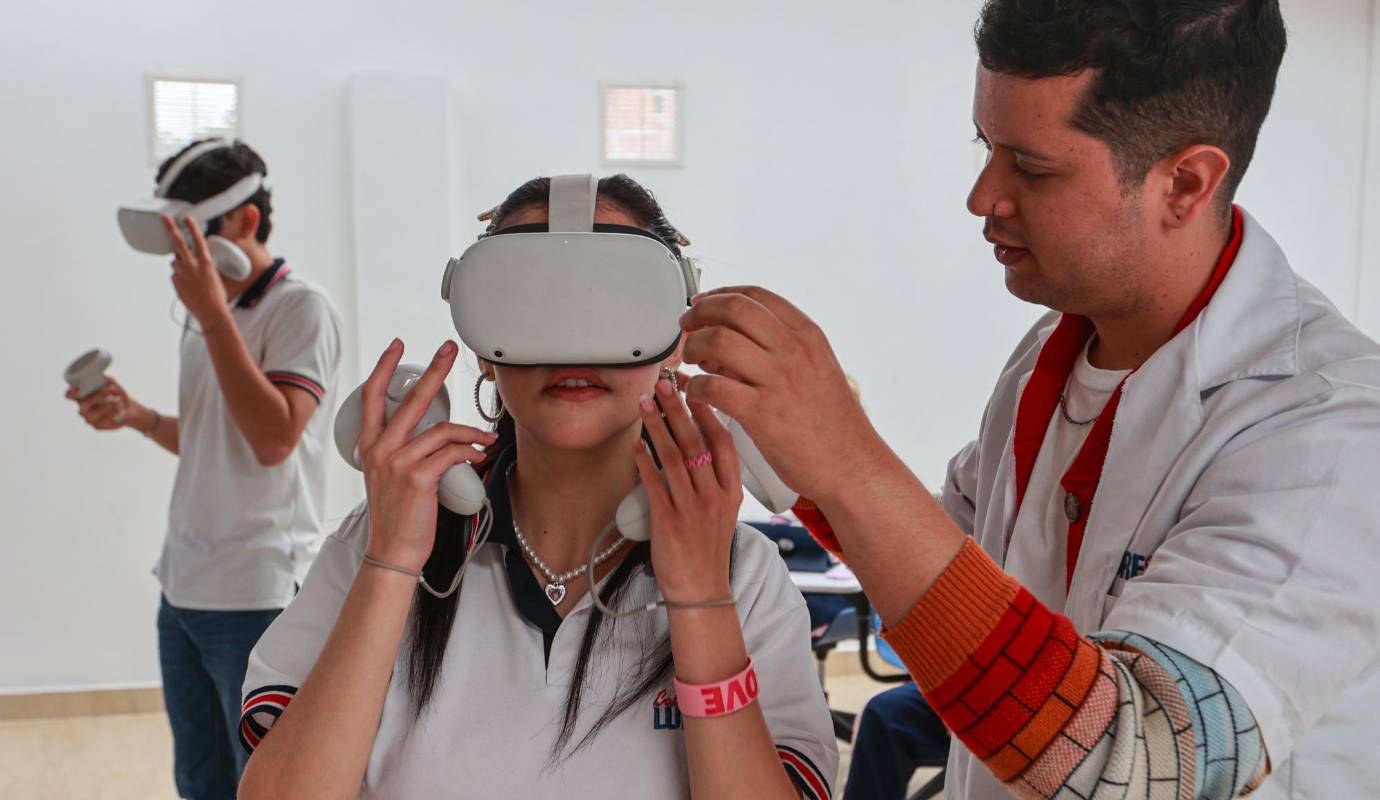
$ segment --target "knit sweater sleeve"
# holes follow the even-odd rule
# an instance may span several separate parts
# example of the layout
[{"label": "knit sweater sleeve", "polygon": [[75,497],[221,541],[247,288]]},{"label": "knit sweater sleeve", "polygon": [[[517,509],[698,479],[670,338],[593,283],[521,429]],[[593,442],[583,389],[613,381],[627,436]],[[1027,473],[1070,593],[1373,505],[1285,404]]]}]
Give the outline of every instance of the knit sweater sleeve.
[{"label": "knit sweater sleeve", "polygon": [[1269,771],[1260,730],[1242,696],[1217,673],[1165,645],[1128,632],[1106,632],[1087,637],[1078,634],[1070,620],[1047,609],[970,539],[928,592],[900,623],[883,635],[906,664],[926,699],[957,737],[1016,797],[1234,798],[1256,787]]}]

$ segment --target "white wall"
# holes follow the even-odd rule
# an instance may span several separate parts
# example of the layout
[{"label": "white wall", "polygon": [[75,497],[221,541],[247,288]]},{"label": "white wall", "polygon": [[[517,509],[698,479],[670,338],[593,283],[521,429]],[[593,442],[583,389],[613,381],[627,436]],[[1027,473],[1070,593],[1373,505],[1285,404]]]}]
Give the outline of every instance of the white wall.
[{"label": "white wall", "polygon": [[[1369,120],[1372,3],[1368,0],[1284,0],[1284,10],[1291,37],[1274,108],[1263,131],[1256,159],[1241,189],[1240,201],[1274,234],[1299,272],[1322,289],[1346,315],[1365,325],[1372,336],[1380,335],[1380,319],[1362,320],[1358,281],[1365,272],[1380,275],[1375,258],[1361,260],[1362,214],[1367,185],[1365,169]],[[1380,183],[1371,183],[1372,200],[1380,200]]]},{"label": "white wall", "polygon": [[[452,137],[448,81],[445,76],[369,73],[352,76],[349,89],[351,153],[354,207],[352,221],[355,245],[355,276],[358,297],[365,298],[356,326],[362,351],[361,371],[369,369],[378,354],[397,336],[405,342],[404,361],[425,365],[440,342],[455,335],[448,309],[439,296],[442,272],[451,248],[452,182],[449,166]],[[465,406],[466,396],[461,388],[454,405]],[[465,381],[451,380],[452,391]],[[423,291],[430,275],[430,293]]]},{"label": "white wall", "polygon": [[[140,0],[126,4],[44,3],[26,9],[23,38],[11,36],[0,54],[0,168],[10,286],[0,299],[4,373],[11,377],[2,410],[9,453],[0,482],[0,502],[10,511],[0,563],[0,691],[156,682],[153,619],[158,589],[148,573],[161,539],[173,461],[133,434],[94,435],[80,425],[57,377],[66,360],[96,344],[114,351],[116,374],[136,395],[167,411],[174,408],[177,328],[167,319],[171,295],[160,260],[127,252],[114,226],[113,207],[150,187],[143,79],[148,72],[242,78],[245,134],[272,166],[276,211],[273,247],[334,295],[350,330],[345,383],[353,384],[393,331],[447,331],[445,308],[436,297],[441,267],[481,229],[473,217],[529,176],[598,170],[597,84],[601,80],[677,80],[687,87],[685,168],[636,172],[693,240],[712,284],[752,281],[778,287],[826,325],[881,429],[923,478],[936,480],[947,457],[974,433],[984,399],[1010,346],[1038,312],[1007,297],[996,265],[962,203],[977,167],[970,118],[975,0],[872,0],[862,3],[700,0],[671,7],[617,0],[570,4],[516,0],[505,3],[176,2]],[[1380,334],[1380,309],[1357,298],[1357,285],[1380,286],[1375,273],[1360,271],[1371,32],[1370,3],[1360,0],[1286,0],[1293,40],[1276,107],[1241,199],[1276,233],[1304,272]],[[434,195],[438,172],[449,189],[446,215],[390,227],[376,224],[378,175],[366,178],[352,134],[411,136],[407,126],[439,119],[433,111],[363,123],[351,115],[350,76],[375,73],[440,76],[450,86],[449,146],[425,173],[398,176],[400,195],[415,181]],[[330,512],[339,515],[360,497],[358,477],[341,466],[333,473]],[[408,341],[413,355],[430,353],[437,341]],[[459,375],[457,406],[464,407],[469,382]]]},{"label": "white wall", "polygon": [[[5,339],[4,463],[0,502],[11,511],[3,530],[0,576],[0,689],[148,683],[158,679],[154,627],[158,590],[150,572],[162,539],[174,460],[131,432],[97,435],[84,428],[63,395],[60,372],[65,362],[93,345],[110,349],[116,358],[111,372],[137,397],[166,412],[175,411],[178,328],[168,315],[172,296],[164,260],[128,251],[115,226],[115,205],[152,191],[144,81],[146,72],[236,76],[244,78],[247,134],[268,159],[275,191],[274,249],[330,292],[348,319],[355,318],[349,216],[344,65],[325,39],[309,39],[319,27],[310,17],[295,20],[292,40],[264,41],[271,5],[147,3],[118,6],[91,2],[41,4],[26,11],[25,35],[9,35],[0,53],[0,103],[7,121],[0,129],[0,206],[9,271],[0,311]],[[353,325],[347,325],[347,348],[353,365]]]}]

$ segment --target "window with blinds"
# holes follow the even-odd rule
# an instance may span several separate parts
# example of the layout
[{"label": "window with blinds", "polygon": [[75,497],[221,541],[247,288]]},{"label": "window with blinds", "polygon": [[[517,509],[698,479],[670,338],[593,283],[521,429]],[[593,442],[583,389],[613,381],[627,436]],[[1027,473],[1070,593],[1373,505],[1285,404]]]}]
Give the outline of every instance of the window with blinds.
[{"label": "window with blinds", "polygon": [[683,105],[680,87],[667,85],[604,85],[603,90],[603,160],[606,165],[663,166],[678,166],[682,159],[682,143]]},{"label": "window with blinds", "polygon": [[211,137],[237,138],[240,131],[239,86],[236,82],[152,78],[150,84],[150,96],[152,107],[152,130],[153,138],[151,149],[153,163],[157,164],[180,150],[191,141]]}]

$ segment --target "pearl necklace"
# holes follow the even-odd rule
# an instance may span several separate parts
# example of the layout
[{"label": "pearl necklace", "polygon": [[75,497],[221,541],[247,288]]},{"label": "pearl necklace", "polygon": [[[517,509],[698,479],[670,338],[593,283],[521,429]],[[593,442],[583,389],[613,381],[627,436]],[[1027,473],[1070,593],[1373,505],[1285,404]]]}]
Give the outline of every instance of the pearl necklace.
[{"label": "pearl necklace", "polygon": [[[567,593],[566,584],[589,571],[591,564],[585,564],[575,569],[559,574],[554,573],[525,538],[514,516],[512,520],[512,525],[516,540],[528,560],[540,571],[547,581],[544,593],[554,607],[560,605]],[[594,558],[592,565],[596,567],[609,559],[627,540],[620,534],[611,545]],[[505,479],[510,479],[513,467],[506,472]],[[614,526],[610,524],[601,535],[605,534]]]}]

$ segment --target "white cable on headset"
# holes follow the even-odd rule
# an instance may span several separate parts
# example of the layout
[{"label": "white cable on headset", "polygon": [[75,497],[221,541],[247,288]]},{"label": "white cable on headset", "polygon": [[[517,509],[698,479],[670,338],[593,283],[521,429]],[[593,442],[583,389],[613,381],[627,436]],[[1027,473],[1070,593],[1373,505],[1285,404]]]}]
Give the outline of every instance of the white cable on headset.
[{"label": "white cable on headset", "polygon": [[679,609],[702,609],[724,607],[736,604],[736,599],[730,599],[697,603],[670,603],[663,598],[638,605],[627,611],[615,611],[606,605],[600,597],[594,573],[596,557],[601,543],[615,528],[611,526],[596,536],[591,546],[586,576],[588,580],[591,599],[594,605],[604,614],[617,619],[633,617],[645,612],[653,611],[660,607],[673,607]]},{"label": "white cable on headset", "polygon": [[595,575],[595,561],[600,546],[604,540],[616,527],[610,526],[595,537],[591,545],[588,561],[588,569],[586,573],[592,602],[605,615],[615,618],[628,618],[649,611],[654,610],[663,602],[659,600],[642,605],[625,612],[615,611],[607,606],[599,596]]},{"label": "white cable on headset", "polygon": [[485,498],[483,506],[477,516],[475,534],[470,546],[449,587],[445,592],[439,592],[430,586],[424,575],[418,580],[423,589],[433,596],[439,599],[445,599],[453,595],[458,588],[465,571],[472,558],[487,541],[492,530],[494,513],[490,501]]}]

